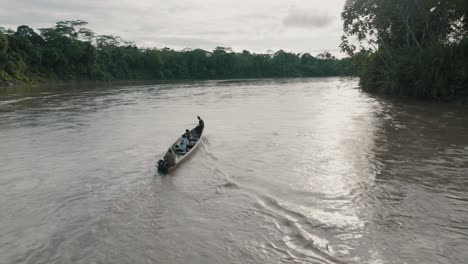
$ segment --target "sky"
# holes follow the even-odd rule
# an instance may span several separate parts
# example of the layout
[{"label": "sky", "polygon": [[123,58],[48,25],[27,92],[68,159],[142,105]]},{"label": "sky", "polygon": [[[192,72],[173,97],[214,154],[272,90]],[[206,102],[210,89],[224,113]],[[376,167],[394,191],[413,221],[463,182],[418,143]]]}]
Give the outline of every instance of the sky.
[{"label": "sky", "polygon": [[138,47],[172,48],[178,50],[186,48],[200,48],[211,51],[217,46],[230,47],[235,51],[247,50],[258,53],[264,53],[270,50],[276,51],[281,49],[291,52],[303,53],[308,52],[314,55],[327,50],[338,57],[345,57],[339,51],[338,47],[342,30],[340,15],[343,9],[345,0],[146,0],[82,0],[78,1],[52,0],[0,0],[0,27],[16,29],[18,25],[28,25],[34,29],[53,26],[57,21],[81,19],[88,22],[87,27],[100,34],[121,36],[125,41],[133,41]]}]

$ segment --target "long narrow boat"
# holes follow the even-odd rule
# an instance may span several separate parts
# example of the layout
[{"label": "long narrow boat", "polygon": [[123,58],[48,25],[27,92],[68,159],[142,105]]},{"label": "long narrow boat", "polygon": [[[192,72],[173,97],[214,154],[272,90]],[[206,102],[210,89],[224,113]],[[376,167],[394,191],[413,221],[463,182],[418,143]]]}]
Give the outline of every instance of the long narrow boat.
[{"label": "long narrow boat", "polygon": [[205,127],[201,128],[201,132],[199,127],[198,126],[190,130],[193,139],[196,139],[196,142],[194,146],[187,152],[179,152],[176,147],[176,145],[180,142],[181,138],[180,136],[171,146],[172,151],[176,159],[175,165],[173,166],[168,167],[165,163],[161,163],[162,160],[159,161],[157,165],[158,169],[159,172],[164,173],[169,173],[173,171],[177,168],[185,161],[189,158],[190,155],[194,153],[194,152],[201,143],[204,131],[206,130]]}]

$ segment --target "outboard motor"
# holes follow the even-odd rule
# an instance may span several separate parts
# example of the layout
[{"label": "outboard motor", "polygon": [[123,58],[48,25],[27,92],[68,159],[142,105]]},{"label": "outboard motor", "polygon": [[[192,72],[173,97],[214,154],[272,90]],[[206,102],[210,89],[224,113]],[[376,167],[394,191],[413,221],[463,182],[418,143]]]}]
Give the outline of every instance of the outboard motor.
[{"label": "outboard motor", "polygon": [[162,159],[158,161],[158,166],[157,164],[158,170],[158,171],[165,174],[168,173],[168,169],[167,162],[164,160]]}]

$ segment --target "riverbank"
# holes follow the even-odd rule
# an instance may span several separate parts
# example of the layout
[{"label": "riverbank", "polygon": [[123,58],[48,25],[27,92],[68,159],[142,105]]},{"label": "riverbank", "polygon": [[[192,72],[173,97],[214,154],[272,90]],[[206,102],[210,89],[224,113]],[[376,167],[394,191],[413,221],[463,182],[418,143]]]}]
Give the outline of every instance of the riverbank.
[{"label": "riverbank", "polygon": [[[282,50],[265,53],[252,53],[246,50],[237,52],[228,47],[217,47],[210,51],[199,49],[192,49],[176,50],[168,48],[142,48],[113,36],[105,35],[82,35],[93,31],[84,27],[87,23],[83,21],[59,21],[55,26],[41,30],[39,34],[27,26],[21,26],[15,31],[0,32],[0,82],[7,86],[13,86],[19,83],[33,83],[54,80],[80,80],[103,81],[138,80],[165,80],[257,78],[323,77],[346,75],[352,75],[354,70],[350,57],[339,59],[327,52],[320,53],[314,56],[308,53],[295,53]],[[64,26],[69,30],[65,34],[62,30]]]},{"label": "riverbank", "polygon": [[105,87],[122,86],[130,85],[131,86],[167,84],[179,84],[200,83],[213,81],[214,82],[239,82],[246,81],[253,82],[258,81],[258,82],[270,80],[300,80],[328,78],[332,79],[335,78],[339,78],[343,80],[352,81],[358,77],[352,76],[326,76],[324,77],[308,77],[286,78],[242,78],[220,79],[191,79],[169,80],[130,80],[108,81],[73,80],[71,81],[53,81],[29,83],[18,83],[10,85],[0,85],[0,95],[20,92],[35,92],[33,91],[41,92],[46,91],[71,90],[76,88],[79,89],[92,89]]},{"label": "riverbank", "polygon": [[[18,93],[22,94],[49,91],[69,90],[78,89],[92,89],[119,86],[135,86],[161,84],[176,84],[200,82],[215,81],[237,82],[242,81],[260,81],[280,79],[289,80],[299,79],[330,78],[334,78],[333,76],[331,77],[320,77],[298,78],[248,78],[226,79],[193,79],[171,80],[131,80],[109,81],[96,81],[84,80],[62,81],[49,81],[30,83],[22,83],[0,84],[0,95],[6,95],[14,93]],[[360,86],[360,89],[372,96],[376,96],[380,98],[385,98],[388,100],[395,100],[402,99],[406,101],[423,102],[438,102],[444,104],[450,104],[468,106],[468,96],[460,97],[451,97],[434,99],[422,98],[418,98],[407,96],[396,96],[376,91],[367,91]],[[353,76],[334,76],[346,80],[355,80],[360,78]]]},{"label": "riverbank", "polygon": [[440,101],[464,101],[468,94],[468,8],[467,1],[425,1],[425,5],[418,4],[414,1],[348,1],[342,14],[344,32],[342,38],[341,49],[359,60],[360,69],[359,74],[361,87],[367,92],[386,94],[402,98],[409,97]]}]

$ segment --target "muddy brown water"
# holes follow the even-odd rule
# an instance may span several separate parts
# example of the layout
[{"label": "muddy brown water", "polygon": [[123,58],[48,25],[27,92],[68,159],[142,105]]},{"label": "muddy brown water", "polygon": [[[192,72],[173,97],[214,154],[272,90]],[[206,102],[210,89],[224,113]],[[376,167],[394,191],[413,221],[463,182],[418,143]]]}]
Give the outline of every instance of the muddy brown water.
[{"label": "muddy brown water", "polygon": [[[357,81],[334,78],[192,82],[191,83],[46,89],[0,95],[0,263],[422,263],[466,263],[468,255],[468,112],[465,106],[392,99],[371,96],[357,89]],[[206,136],[197,152],[172,175],[160,176],[154,166],[161,154],[186,129],[196,125],[196,115],[202,115],[206,124]]]}]

